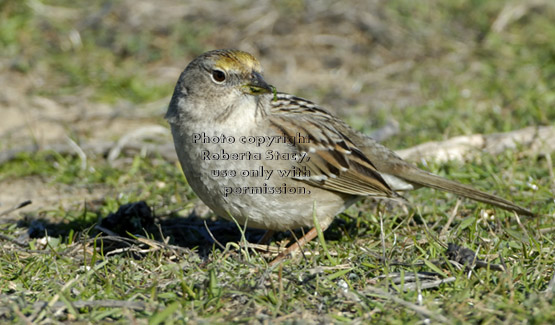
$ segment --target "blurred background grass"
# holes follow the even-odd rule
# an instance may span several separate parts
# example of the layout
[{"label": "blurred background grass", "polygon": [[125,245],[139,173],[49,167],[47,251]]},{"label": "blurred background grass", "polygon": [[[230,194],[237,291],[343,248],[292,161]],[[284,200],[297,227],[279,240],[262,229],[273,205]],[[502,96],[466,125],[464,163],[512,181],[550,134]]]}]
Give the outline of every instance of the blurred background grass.
[{"label": "blurred background grass", "polygon": [[[341,115],[359,129],[366,131],[382,126],[391,118],[401,123],[401,134],[387,143],[395,147],[411,146],[422,141],[478,132],[489,133],[551,123],[555,117],[555,23],[555,8],[550,1],[362,1],[221,1],[91,1],[77,4],[70,1],[20,1],[4,0],[1,4],[0,35],[1,101],[5,112],[21,123],[41,115],[62,119],[72,111],[79,115],[91,114],[92,106],[82,113],[84,103],[107,103],[113,111],[128,109],[139,110],[149,102],[158,103],[156,109],[145,114],[157,119],[162,115],[179,73],[193,57],[207,50],[218,48],[237,48],[251,52],[261,60],[266,72],[266,79],[280,90],[307,97]],[[19,131],[8,132],[0,123],[2,134],[0,149],[14,146],[9,137]],[[43,97],[49,99],[49,113],[36,104]],[[79,123],[71,132],[76,136],[82,136]]]}]

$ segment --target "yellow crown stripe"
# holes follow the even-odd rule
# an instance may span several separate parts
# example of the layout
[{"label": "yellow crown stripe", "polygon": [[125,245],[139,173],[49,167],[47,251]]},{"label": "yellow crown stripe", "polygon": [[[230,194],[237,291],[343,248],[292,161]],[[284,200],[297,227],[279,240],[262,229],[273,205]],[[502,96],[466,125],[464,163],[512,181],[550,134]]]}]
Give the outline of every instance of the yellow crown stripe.
[{"label": "yellow crown stripe", "polygon": [[216,62],[215,66],[221,68],[225,70],[231,70],[247,72],[255,71],[260,72],[261,68],[260,64],[256,58],[247,52],[237,51],[223,51],[220,53],[220,57]]}]

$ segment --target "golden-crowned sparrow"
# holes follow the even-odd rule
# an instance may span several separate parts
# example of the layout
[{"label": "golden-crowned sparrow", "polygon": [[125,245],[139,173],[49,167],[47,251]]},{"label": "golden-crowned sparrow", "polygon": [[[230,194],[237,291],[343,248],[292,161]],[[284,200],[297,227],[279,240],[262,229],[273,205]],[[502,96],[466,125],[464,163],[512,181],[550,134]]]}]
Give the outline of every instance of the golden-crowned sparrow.
[{"label": "golden-crowned sparrow", "polygon": [[[251,54],[236,50],[216,50],[202,54],[191,62],[179,77],[166,116],[170,124],[177,154],[188,182],[197,195],[217,214],[228,219],[233,218],[242,225],[269,230],[289,230],[307,226],[314,227],[313,211],[322,229],[327,228],[335,216],[362,197],[400,198],[398,192],[425,186],[445,191],[527,215],[533,215],[531,211],[499,197],[424,171],[404,161],[392,151],[353,129],[323,108],[307,100],[279,92],[264,81],[260,64]],[[301,242],[311,240],[316,234],[313,228]]]}]

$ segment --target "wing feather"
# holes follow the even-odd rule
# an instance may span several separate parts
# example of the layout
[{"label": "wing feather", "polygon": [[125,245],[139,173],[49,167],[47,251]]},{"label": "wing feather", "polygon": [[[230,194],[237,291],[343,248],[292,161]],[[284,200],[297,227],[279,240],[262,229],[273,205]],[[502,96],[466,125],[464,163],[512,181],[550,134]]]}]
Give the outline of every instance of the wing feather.
[{"label": "wing feather", "polygon": [[364,196],[385,197],[400,197],[388,185],[369,158],[344,134],[340,130],[348,127],[322,108],[306,100],[284,94],[278,94],[276,99],[273,103],[273,112],[270,116],[271,125],[286,136],[293,137],[299,133],[303,135],[309,135],[310,143],[295,143],[295,149],[300,153],[307,153],[307,158],[301,163],[299,167],[305,166],[309,170],[310,176],[296,178],[317,187],[347,194]]}]

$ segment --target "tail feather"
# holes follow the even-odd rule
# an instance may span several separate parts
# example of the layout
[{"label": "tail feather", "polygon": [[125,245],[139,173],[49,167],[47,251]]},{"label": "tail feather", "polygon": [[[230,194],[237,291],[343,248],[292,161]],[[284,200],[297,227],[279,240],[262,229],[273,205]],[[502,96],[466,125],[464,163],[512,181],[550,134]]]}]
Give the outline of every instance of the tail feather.
[{"label": "tail feather", "polygon": [[445,191],[471,199],[496,206],[506,210],[513,211],[523,215],[534,216],[535,214],[529,210],[511,202],[498,196],[477,190],[470,186],[446,179],[413,167],[409,170],[411,171],[405,169],[404,175],[395,175],[409,182],[419,185]]},{"label": "tail feather", "polygon": [[519,206],[509,201],[494,195],[477,190],[470,186],[443,178],[420,169],[406,162],[391,150],[381,145],[371,138],[357,134],[352,137],[358,139],[358,144],[365,155],[372,161],[376,168],[380,173],[389,175],[410,183],[406,184],[399,183],[392,187],[396,190],[398,186],[413,185],[428,187],[453,193],[461,196],[492,205],[497,206],[503,209],[513,211],[523,215],[534,216],[536,215],[529,210]]}]

